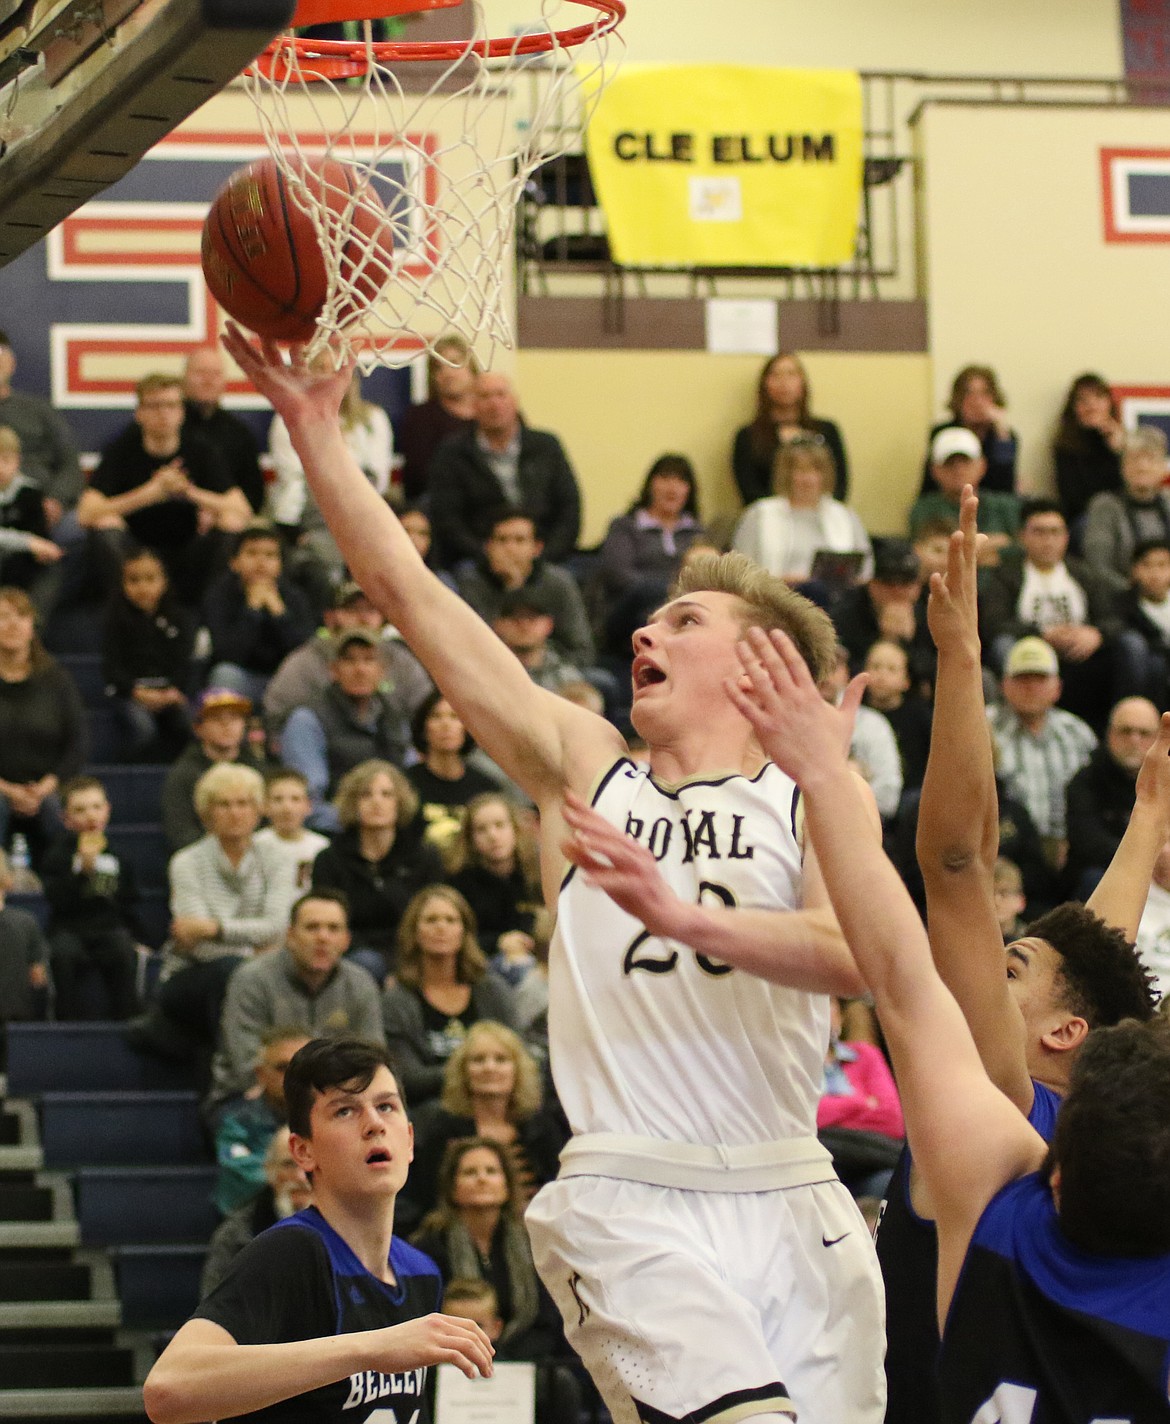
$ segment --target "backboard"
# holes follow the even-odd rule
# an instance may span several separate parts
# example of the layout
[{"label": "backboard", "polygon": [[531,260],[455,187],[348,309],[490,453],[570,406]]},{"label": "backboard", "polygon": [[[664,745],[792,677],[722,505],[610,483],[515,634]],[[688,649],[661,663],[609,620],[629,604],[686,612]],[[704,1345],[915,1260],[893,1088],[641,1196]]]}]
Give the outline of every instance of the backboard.
[{"label": "backboard", "polygon": [[0,266],[34,244],[69,214],[128,172],[150,148],[240,73],[291,20],[295,0],[0,0]]}]

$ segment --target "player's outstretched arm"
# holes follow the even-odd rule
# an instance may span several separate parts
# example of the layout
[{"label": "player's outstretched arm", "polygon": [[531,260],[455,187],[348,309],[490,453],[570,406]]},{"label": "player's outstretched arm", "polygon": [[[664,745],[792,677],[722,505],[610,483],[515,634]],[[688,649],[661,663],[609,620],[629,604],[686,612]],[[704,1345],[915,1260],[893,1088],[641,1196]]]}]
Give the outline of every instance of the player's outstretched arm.
[{"label": "player's outstretched arm", "polygon": [[998,848],[998,809],[992,743],[983,696],[977,601],[978,536],[976,532],[978,501],[969,485],[962,496],[960,530],[951,536],[946,573],[932,575],[927,618],[939,654],[931,744],[919,810],[917,853],[925,884],[930,945],[938,972],[959,1003],[991,1079],[1027,1114],[1032,1105],[1034,1091],[1028,1071],[1022,1021],[1008,991],[1002,938],[994,905],[993,870]]},{"label": "player's outstretched arm", "polygon": [[330,374],[311,371],[303,361],[303,350],[294,347],[287,363],[275,343],[252,344],[238,328],[229,324],[223,344],[251,382],[283,418],[313,495],[356,580],[403,636],[484,750],[542,807],[557,805],[565,783],[586,790],[602,767],[625,748],[617,732],[602,719],[535,686],[523,668],[478,615],[426,568],[401,524],[358,467],[343,438],[337,411],[352,374],[352,365]]},{"label": "player's outstretched arm", "polygon": [[944,1312],[971,1232],[986,1203],[1005,1182],[1038,1165],[1046,1151],[1042,1140],[988,1078],[957,1003],[934,968],[926,935],[909,895],[884,853],[841,746],[842,715],[860,696],[862,679],[855,680],[839,710],[823,702],[796,648],[782,631],[765,635],[753,629],[740,652],[753,692],[728,684],[729,695],[752,724],[766,753],[802,787],[809,830],[835,912],[872,994],[894,1062],[911,1146],[937,1211],[940,1230],[939,1305]]},{"label": "player's outstretched arm", "polygon": [[226,1419],[261,1409],[369,1369],[389,1374],[445,1363],[453,1364],[470,1378],[491,1375],[493,1348],[484,1332],[469,1319],[433,1314],[394,1327],[281,1344],[239,1345],[227,1331],[209,1320],[189,1320],[170,1342],[148,1376],[144,1386],[145,1410],[154,1424],[195,1424],[212,1419]]},{"label": "player's outstretched arm", "polygon": [[1121,930],[1131,942],[1135,937],[1145,905],[1157,856],[1170,836],[1170,713],[1162,713],[1157,737],[1145,757],[1137,777],[1135,801],[1124,836],[1104,875],[1088,901],[1088,907],[1108,924]]},{"label": "player's outstretched arm", "polygon": [[852,996],[862,993],[865,986],[830,908],[783,911],[687,904],[664,881],[652,853],[598,814],[578,796],[567,795],[562,814],[570,835],[561,845],[566,857],[588,878],[657,937],[682,943],[695,951],[771,981],[804,991]]}]

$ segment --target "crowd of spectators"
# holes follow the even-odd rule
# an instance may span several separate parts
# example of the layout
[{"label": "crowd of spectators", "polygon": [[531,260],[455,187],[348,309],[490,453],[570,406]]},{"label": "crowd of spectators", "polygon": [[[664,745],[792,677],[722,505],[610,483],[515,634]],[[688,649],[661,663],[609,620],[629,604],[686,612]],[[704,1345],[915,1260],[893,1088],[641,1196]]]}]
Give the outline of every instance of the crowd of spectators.
[{"label": "crowd of spectators", "polygon": [[[545,1016],[550,925],[541,904],[531,807],[468,735],[457,713],[344,568],[279,421],[271,431],[268,486],[249,429],[222,407],[224,364],[215,350],[193,351],[183,374],[140,381],[134,417],[83,486],[65,422],[45,403],[12,390],[12,352],[0,334],[0,838],[27,851],[48,903],[47,927],[3,900],[17,869],[0,860],[0,997],[4,1018],[114,1016],[144,1050],[188,1058],[207,1076],[206,1117],[221,1173],[215,1202],[225,1218],[206,1268],[211,1283],[253,1233],[299,1207],[310,1191],[289,1157],[280,1076],[296,1046],[319,1033],[354,1032],[389,1045],[416,1124],[416,1158],[398,1219],[439,1262],[456,1301],[492,1320],[512,1356],[553,1349],[560,1330],[534,1274],[518,1212],[555,1168],[567,1131],[548,1076]],[[794,354],[780,353],[761,371],[755,417],[731,439],[731,465],[745,506],[725,539],[827,607],[839,634],[838,664],[821,689],[832,700],[861,668],[871,676],[851,752],[874,789],[892,857],[917,895],[913,829],[930,740],[935,657],[924,614],[930,575],[943,563],[965,483],[981,489],[983,670],[1000,773],[1002,851],[995,889],[1005,937],[1066,895],[1087,896],[1109,860],[1133,807],[1135,774],[1170,701],[1170,513],[1165,436],[1153,428],[1123,431],[1107,383],[1090,374],[1073,381],[1053,439],[1054,498],[1022,498],[1014,482],[1018,445],[994,371],[971,365],[956,376],[947,418],[926,435],[923,483],[901,537],[872,538],[848,503],[849,467],[840,427],[813,410],[807,373]],[[430,363],[428,396],[394,431],[354,378],[342,424],[372,484],[399,508],[418,550],[485,620],[542,686],[593,705],[626,728],[629,636],[664,598],[683,560],[714,543],[685,454],[658,457],[596,551],[578,551],[581,496],[558,437],[529,427],[507,377],[482,373],[454,337]],[[110,846],[107,788],[88,775],[85,710],[66,669],[47,652],[35,628],[75,587],[102,595],[101,668],[127,761],[168,763],[159,816],[169,858],[169,933],[161,952],[145,948],[135,864]],[[858,1197],[880,1195],[903,1125],[873,1022],[847,1008],[827,1048],[821,1129]],[[1170,983],[1170,859],[1151,896],[1148,954]]]}]

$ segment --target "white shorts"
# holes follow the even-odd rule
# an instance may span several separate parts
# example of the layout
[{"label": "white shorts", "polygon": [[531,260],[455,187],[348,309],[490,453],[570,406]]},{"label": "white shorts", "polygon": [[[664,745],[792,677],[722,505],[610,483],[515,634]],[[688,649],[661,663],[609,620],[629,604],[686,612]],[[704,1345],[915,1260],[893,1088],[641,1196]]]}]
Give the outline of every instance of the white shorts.
[{"label": "white shorts", "polygon": [[526,1215],[537,1270],[561,1311],[569,1341],[582,1357],[616,1424],[730,1424],[764,1414],[787,1414],[803,1424],[880,1424],[884,1417],[884,1295],[869,1231],[846,1189],[836,1181],[763,1192],[733,1194],[668,1188],[615,1178],[580,1176],[559,1179],[539,1191]]}]

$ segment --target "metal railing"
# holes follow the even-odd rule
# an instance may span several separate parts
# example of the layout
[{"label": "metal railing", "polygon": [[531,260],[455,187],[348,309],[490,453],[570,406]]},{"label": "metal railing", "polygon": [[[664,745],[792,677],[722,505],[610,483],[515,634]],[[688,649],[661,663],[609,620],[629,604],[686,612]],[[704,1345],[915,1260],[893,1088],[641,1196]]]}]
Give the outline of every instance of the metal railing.
[{"label": "metal railing", "polygon": [[856,247],[851,262],[833,267],[638,267],[615,264],[610,254],[603,213],[596,201],[582,145],[536,172],[521,202],[517,217],[517,286],[525,296],[555,295],[594,296],[618,306],[628,296],[746,295],[812,299],[822,306],[825,326],[833,327],[835,306],[842,300],[921,299],[920,228],[912,132],[926,105],[940,103],[997,106],[1170,106],[1170,83],[1097,77],[934,75],[909,71],[863,71],[864,168]]}]

